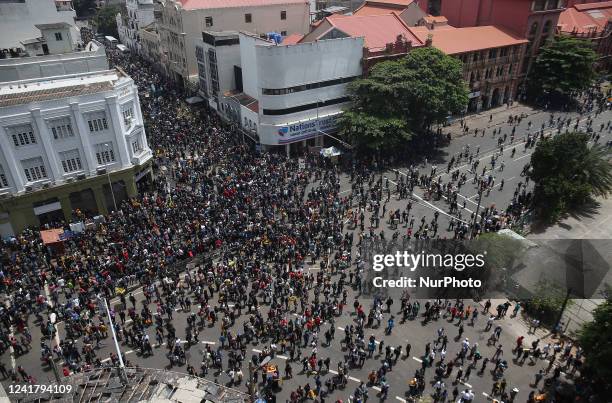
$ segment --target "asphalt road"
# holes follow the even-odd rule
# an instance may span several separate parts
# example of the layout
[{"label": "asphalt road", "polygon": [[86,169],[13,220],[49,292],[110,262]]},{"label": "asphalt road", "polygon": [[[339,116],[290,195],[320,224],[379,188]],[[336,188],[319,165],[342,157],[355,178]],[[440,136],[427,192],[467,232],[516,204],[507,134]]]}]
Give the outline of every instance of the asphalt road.
[{"label": "asphalt road", "polygon": [[[390,387],[388,400],[406,401],[407,382],[421,366],[425,344],[437,338],[437,329],[444,328],[450,339],[446,361],[454,357],[460,348],[460,341],[454,341],[458,331],[457,324],[442,318],[424,325],[419,318],[396,325],[391,335],[384,335],[387,313],[381,327],[367,329],[366,338],[371,334],[388,346],[402,346],[405,353],[406,342],[412,344],[410,356],[403,355],[387,376]],[[548,121],[549,113],[540,112],[527,117],[517,128],[514,145],[505,144],[502,160],[506,163],[503,171],[494,170],[496,185],[504,178],[504,189],[495,188],[482,199],[482,206],[496,205],[505,207],[511,198],[517,183],[525,180],[520,174],[524,165],[528,162],[533,149],[524,150],[524,138],[527,132],[527,122],[531,121],[535,129]],[[509,390],[516,386],[520,391],[515,401],[524,402],[532,389],[530,385],[538,369],[547,367],[548,361],[541,360],[534,364],[512,362],[511,351],[519,334],[527,336],[525,341],[527,345],[537,336],[526,334],[526,327],[521,318],[506,318],[496,321],[503,329],[499,343],[504,346],[504,356],[511,364],[505,375]],[[446,162],[469,145],[472,150],[481,147],[477,158],[481,159],[479,170],[490,161],[490,156],[497,152],[497,138],[511,132],[511,126],[494,120],[491,124],[501,128],[501,134],[494,137],[490,127],[483,137],[470,134],[453,138],[452,142],[435,156],[430,156],[428,164],[421,164],[421,173],[430,172],[432,162],[437,165],[443,180],[447,181]],[[317,350],[319,358],[331,358],[331,372],[321,374],[322,381],[334,375],[337,365],[347,354],[340,342],[343,337],[343,329],[355,322],[351,307],[358,291],[354,290],[349,294],[347,309],[331,324],[322,324]],[[16,358],[7,350],[0,359],[10,368],[21,364],[40,384],[53,381],[53,372],[41,364],[39,347],[40,329],[29,320],[33,337],[32,350]],[[431,201],[424,200],[423,190],[416,188],[412,214],[418,222],[421,216],[426,216],[429,222],[435,211],[441,212],[440,235],[449,237],[451,232],[444,232],[448,224],[448,206],[445,200]],[[347,387],[333,392],[326,400],[347,399],[361,382],[367,382],[368,373],[379,368],[384,357],[375,354],[373,358],[367,359],[363,368],[351,368]],[[166,357],[167,346],[154,346],[154,355],[144,358],[136,348],[121,343],[121,349],[131,365],[153,368],[170,368]],[[188,362],[198,369],[202,358],[202,350],[208,345],[215,349],[220,347],[218,326],[201,328],[198,344],[187,346]],[[469,378],[456,386],[461,390],[469,387],[476,394],[475,402],[487,401],[493,384],[490,364],[485,374],[477,374],[476,368]],[[466,326],[463,337],[468,337],[471,343],[477,342],[483,356],[491,358],[496,348],[485,346],[490,332],[484,332],[486,319],[482,314],[474,326]],[[285,379],[277,396],[279,400],[286,401],[292,391],[308,382],[314,387],[314,377],[300,372],[301,363],[291,363],[295,375],[293,379]],[[460,192],[459,202],[466,201],[464,220],[476,209],[478,196],[475,188],[469,180]],[[184,340],[189,312],[175,310],[173,321],[178,337]],[[109,336],[96,350],[96,355],[108,363],[110,353],[114,351],[114,344]],[[330,346],[321,346],[322,334],[331,326],[336,327],[336,336]],[[211,370],[206,378],[227,385],[230,378],[224,373],[216,373]],[[399,208],[404,209],[408,200],[400,200],[394,195],[388,203],[387,211]],[[612,117],[611,111],[594,118],[594,127],[597,132],[600,123],[607,123]],[[288,360],[288,355],[280,354],[272,359],[283,372]],[[262,342],[250,345],[247,355],[260,353],[266,345]],[[350,191],[349,177],[343,176],[341,180],[341,193],[345,194]],[[244,310],[233,329],[240,329],[248,316]],[[444,382],[451,392],[456,371]],[[57,340],[65,337],[64,325],[59,323]],[[396,172],[390,170],[382,174],[395,182]],[[433,369],[426,369],[426,382],[433,381]],[[370,387],[370,399],[380,393],[380,388]],[[386,219],[381,219],[381,229],[393,233],[386,223]],[[301,312],[289,312],[286,319],[297,319]],[[142,291],[136,290],[134,294],[140,305],[143,298]],[[604,131],[600,144],[610,140],[610,133]],[[148,332],[150,339],[154,341],[154,327],[149,327]],[[464,172],[470,167],[461,163],[458,170]],[[406,173],[406,167],[397,167],[400,176]],[[398,311],[400,301],[396,301],[391,311]],[[513,146],[517,149],[514,158],[509,157]],[[235,388],[246,391],[244,381]],[[308,347],[302,350],[303,355],[310,353],[312,349]],[[172,368],[184,372],[186,365]],[[266,316],[268,308],[263,306],[259,308]],[[431,393],[433,386],[429,383],[426,392]],[[316,273],[318,266],[306,269]],[[243,370],[246,377],[249,371],[246,364]],[[4,379],[3,384],[6,388],[10,382]],[[110,305],[117,305],[119,300],[113,300]],[[155,304],[148,306],[155,312]],[[192,311],[198,310],[194,305]]]}]

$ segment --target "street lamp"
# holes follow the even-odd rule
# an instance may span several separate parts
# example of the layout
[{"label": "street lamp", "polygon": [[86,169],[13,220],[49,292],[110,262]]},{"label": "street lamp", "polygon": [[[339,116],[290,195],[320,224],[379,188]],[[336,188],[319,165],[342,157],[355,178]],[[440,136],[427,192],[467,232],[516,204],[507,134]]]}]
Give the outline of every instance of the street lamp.
[{"label": "street lamp", "polygon": [[115,211],[118,211],[117,206],[113,188],[110,176],[110,174],[108,166],[111,165],[111,158],[110,158],[112,151],[112,147],[110,143],[104,143],[104,148],[107,152],[105,157],[108,156],[108,158],[105,158],[105,167],[108,181]]},{"label": "street lamp", "polygon": [[108,318],[109,323],[118,358],[119,364],[118,370],[119,376],[123,384],[127,384],[127,377],[125,371],[125,367],[119,345],[116,335],[114,325],[106,299],[100,295],[98,295],[97,298],[100,310],[105,310]]}]

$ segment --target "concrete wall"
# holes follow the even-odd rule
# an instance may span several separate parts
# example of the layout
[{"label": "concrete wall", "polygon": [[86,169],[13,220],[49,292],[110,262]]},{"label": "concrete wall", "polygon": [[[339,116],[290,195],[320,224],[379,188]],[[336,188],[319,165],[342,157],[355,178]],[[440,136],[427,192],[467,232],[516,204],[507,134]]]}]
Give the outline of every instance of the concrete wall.
[{"label": "concrete wall", "polygon": [[0,25],[1,29],[0,42],[0,48],[12,48],[23,47],[20,43],[23,40],[36,38],[41,36],[40,32],[34,25],[39,24],[65,22],[72,25],[71,34],[74,44],[80,37],[74,19],[76,15],[75,11],[57,11],[54,0],[25,0],[25,3],[4,3],[0,2]]},{"label": "concrete wall", "polygon": [[8,59],[0,59],[0,82],[4,82],[72,74],[107,70],[109,66],[104,47],[100,45],[95,45],[92,41],[92,46],[96,49],[92,51],[73,52],[59,55],[50,55]]},{"label": "concrete wall", "polygon": [[[245,88],[245,92],[259,100],[259,133],[262,144],[274,145],[292,141],[291,134],[280,139],[278,135],[279,129],[293,123],[317,121],[321,117],[340,113],[345,104],[314,107],[304,111],[280,115],[265,115],[263,109],[282,109],[320,103],[346,96],[346,84],[333,85],[279,95],[263,95],[262,89],[276,89],[292,87],[342,78],[361,76],[362,72],[361,62],[363,45],[363,38],[341,38],[343,39],[326,40],[287,46],[255,46],[255,59],[246,58],[253,53],[241,52],[245,85],[251,76],[254,83]],[[296,131],[296,137],[301,139],[314,137],[317,132]],[[243,46],[241,36],[241,51]]]},{"label": "concrete wall", "polygon": [[[162,9],[163,21],[160,27],[164,30],[174,32],[178,37],[178,44],[173,44],[168,39],[168,34],[161,33],[163,46],[181,54],[180,58],[185,58],[185,69],[180,66],[172,67],[175,72],[180,73],[183,77],[197,75],[197,63],[195,57],[195,42],[200,39],[203,31],[244,31],[261,34],[273,31],[277,32],[286,31],[288,35],[294,33],[307,33],[309,28],[309,7],[308,3],[281,5],[271,5],[267,6],[211,9],[184,10],[179,6],[175,7],[174,3],[169,1]],[[212,26],[206,27],[206,17],[212,17]],[[245,14],[251,14],[251,23],[245,23]],[[281,11],[286,11],[286,20],[281,20]],[[177,23],[172,25],[168,18],[174,18]]]}]

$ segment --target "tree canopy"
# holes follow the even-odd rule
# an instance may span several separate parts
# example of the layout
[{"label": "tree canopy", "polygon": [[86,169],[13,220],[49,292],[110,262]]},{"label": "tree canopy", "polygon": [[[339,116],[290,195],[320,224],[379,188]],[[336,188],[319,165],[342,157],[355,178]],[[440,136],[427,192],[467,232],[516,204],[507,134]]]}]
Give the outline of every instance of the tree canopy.
[{"label": "tree canopy", "polygon": [[120,12],[120,8],[115,5],[107,5],[100,8],[95,15],[94,22],[97,27],[97,32],[106,35],[110,35],[118,38],[118,32],[116,20],[116,15]]},{"label": "tree canopy", "polygon": [[593,82],[596,76],[595,69],[595,63],[597,59],[597,55],[588,41],[567,36],[562,34],[547,42],[541,49],[531,71],[529,79],[531,96],[535,98],[542,97],[557,103],[568,98],[575,93],[587,89]]},{"label": "tree canopy", "polygon": [[95,0],[73,0],[74,8],[78,17],[86,17],[91,15],[95,12],[96,8],[96,4]]},{"label": "tree canopy", "polygon": [[608,299],[596,308],[593,313],[593,321],[584,325],[580,332],[579,337],[580,345],[584,350],[586,366],[609,386],[612,382],[612,367],[610,364],[612,361],[612,339],[610,335],[612,331],[612,300]]},{"label": "tree canopy", "polygon": [[367,78],[356,80],[349,87],[353,104],[340,120],[341,131],[359,146],[374,149],[391,148],[412,138],[414,134],[422,133],[434,123],[442,123],[450,113],[458,113],[464,110],[468,100],[467,86],[463,79],[462,64],[459,60],[431,47],[415,49],[402,59],[378,63],[369,72]]},{"label": "tree canopy", "polygon": [[564,214],[585,204],[593,197],[606,197],[612,190],[612,164],[610,160],[610,149],[598,145],[588,146],[588,135],[581,133],[565,133],[540,142],[531,158],[531,169],[529,176],[535,183],[533,203],[538,216],[548,222],[554,222]]}]

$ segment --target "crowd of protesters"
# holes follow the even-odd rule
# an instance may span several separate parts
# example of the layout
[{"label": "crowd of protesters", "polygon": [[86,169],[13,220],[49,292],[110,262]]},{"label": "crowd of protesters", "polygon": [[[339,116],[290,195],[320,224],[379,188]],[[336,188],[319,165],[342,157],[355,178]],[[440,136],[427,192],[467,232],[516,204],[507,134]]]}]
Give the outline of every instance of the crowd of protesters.
[{"label": "crowd of protesters", "polygon": [[[8,298],[0,310],[0,348],[18,357],[33,348],[41,350],[42,365],[60,365],[61,376],[119,362],[117,356],[102,357],[96,353],[100,342],[108,337],[110,323],[100,309],[98,296],[121,301],[110,312],[119,341],[146,356],[165,345],[170,366],[185,366],[188,373],[206,377],[210,371],[225,371],[233,386],[244,385],[250,390],[273,391],[281,377],[292,378],[295,363],[314,378],[290,394],[291,402],[315,399],[321,402],[338,387],[346,387],[350,370],[371,360],[376,350],[384,363],[372,371],[366,382],[346,394],[353,401],[367,401],[368,387],[377,386],[385,399],[391,387],[385,377],[401,356],[410,356],[412,344],[392,346],[365,333],[374,323],[386,325],[387,336],[399,325],[391,311],[392,302],[375,298],[368,307],[347,299],[362,285],[363,261],[353,266],[353,237],[384,239],[384,232],[375,233],[392,193],[407,201],[407,209],[389,212],[388,224],[405,223],[408,237],[427,238],[439,236],[437,211],[415,223],[409,199],[416,185],[424,188],[431,198],[447,197],[453,218],[448,225],[457,238],[469,237],[471,232],[497,230],[518,219],[531,194],[519,186],[511,205],[506,211],[485,208],[479,220],[461,214],[456,191],[469,179],[457,172],[444,184],[433,165],[427,174],[413,166],[405,173],[397,171],[395,189],[365,164],[353,165],[350,194],[340,195],[340,169],[312,156],[306,156],[306,170],[286,157],[252,150],[213,114],[195,113],[183,102],[185,95],[137,59],[111,56],[138,84],[148,139],[155,155],[153,184],[136,199],[124,201],[97,226],[65,241],[63,254],[52,257],[34,228],[3,243],[0,258],[0,291]],[[474,324],[481,310],[458,300],[427,301],[422,313],[420,303],[406,294],[401,300],[402,321],[422,315],[432,320],[458,321],[460,351],[456,357],[445,357],[450,340],[442,328],[424,346],[422,368],[409,378],[409,396],[424,394],[426,369],[433,368],[435,382],[432,393],[436,401],[474,401],[474,392],[462,386],[474,371],[492,367],[493,396],[504,402],[513,402],[516,392],[503,376],[508,364],[503,347],[497,344],[502,327],[491,328],[490,359],[481,346],[461,337],[464,319]],[[525,359],[563,358],[563,366],[572,370],[580,369],[581,357],[570,348],[534,345],[527,351]],[[218,345],[207,345],[198,369],[191,365],[185,353],[209,324],[222,328]],[[358,322],[346,328],[342,339],[336,337],[334,322],[352,302]],[[0,364],[0,375],[19,381],[35,383],[26,366],[40,363],[20,364],[13,371]],[[349,351],[344,360],[333,363],[318,352],[318,348],[340,343]],[[262,370],[262,361],[277,354],[289,355],[284,372]],[[471,161],[479,152],[467,149],[449,163],[447,173],[459,162]],[[474,183],[480,183],[484,192],[492,187],[491,179],[477,173],[478,166],[474,166]],[[172,318],[177,309],[188,316],[186,329],[177,329]],[[266,345],[258,355],[249,358],[247,347],[253,341]],[[142,286],[144,299],[138,302],[130,290]],[[32,340],[31,329],[39,326],[43,340]],[[561,367],[550,364],[551,376],[558,379]],[[320,265],[316,273],[304,269],[305,263]],[[60,338],[56,323],[61,320],[63,328]],[[370,225],[366,226],[366,212],[371,212]],[[249,365],[249,377],[243,373],[244,365]],[[534,402],[536,390],[528,398]]]}]

